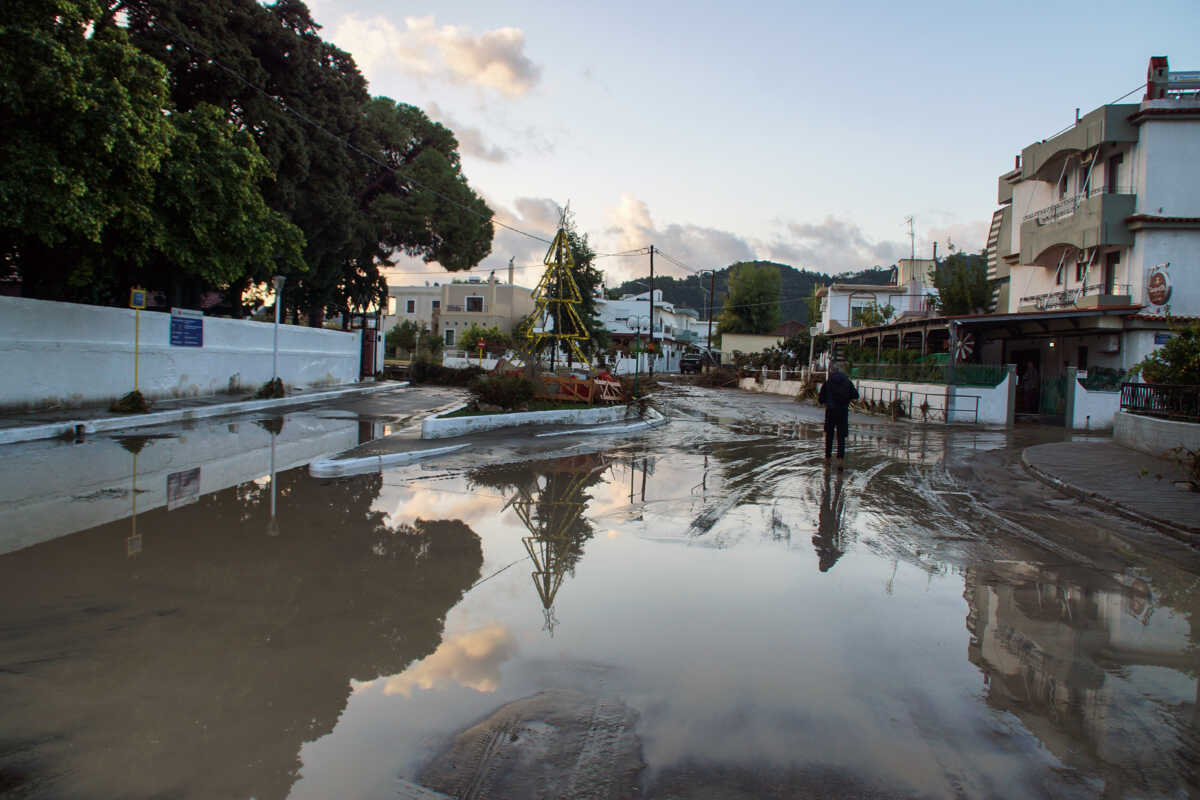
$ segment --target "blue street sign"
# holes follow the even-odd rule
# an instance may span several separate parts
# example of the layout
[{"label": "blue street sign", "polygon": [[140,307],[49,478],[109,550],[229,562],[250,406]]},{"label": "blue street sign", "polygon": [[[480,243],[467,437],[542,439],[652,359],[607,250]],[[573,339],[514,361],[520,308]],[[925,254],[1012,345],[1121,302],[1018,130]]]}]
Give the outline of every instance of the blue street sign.
[{"label": "blue street sign", "polygon": [[187,309],[171,308],[170,341],[170,346],[197,347],[203,347],[203,312]]}]

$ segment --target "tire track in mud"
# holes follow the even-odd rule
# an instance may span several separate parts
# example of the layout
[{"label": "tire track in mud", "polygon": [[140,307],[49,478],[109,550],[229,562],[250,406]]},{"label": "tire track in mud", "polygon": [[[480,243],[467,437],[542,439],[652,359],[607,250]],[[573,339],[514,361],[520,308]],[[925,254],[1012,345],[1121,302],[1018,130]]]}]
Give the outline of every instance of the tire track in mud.
[{"label": "tire track in mud", "polygon": [[612,800],[637,796],[639,778],[643,765],[640,742],[634,730],[638,716],[619,701],[565,689],[550,689],[503,706],[481,722],[456,736],[449,749],[431,761],[421,773],[420,784],[463,800],[525,797]]}]

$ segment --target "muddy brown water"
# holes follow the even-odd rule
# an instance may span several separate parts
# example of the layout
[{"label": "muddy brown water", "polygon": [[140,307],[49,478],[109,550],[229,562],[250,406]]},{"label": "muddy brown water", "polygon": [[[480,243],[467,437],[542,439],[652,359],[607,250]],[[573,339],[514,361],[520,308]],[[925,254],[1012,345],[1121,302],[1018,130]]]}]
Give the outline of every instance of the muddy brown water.
[{"label": "muddy brown water", "polygon": [[0,797],[399,798],[417,784],[462,797],[1200,797],[1200,585],[1194,553],[1030,483],[1013,465],[1021,445],[1058,435],[1039,428],[1005,432],[858,422],[844,473],[825,468],[814,410],[735,392],[673,388],[659,400],[673,420],[666,428],[623,440],[532,443],[518,437],[433,462],[344,479],[312,479],[303,465],[386,432],[387,409],[373,405],[370,414],[297,412],[276,423],[213,423],[140,439],[45,444],[12,451],[0,491]]}]

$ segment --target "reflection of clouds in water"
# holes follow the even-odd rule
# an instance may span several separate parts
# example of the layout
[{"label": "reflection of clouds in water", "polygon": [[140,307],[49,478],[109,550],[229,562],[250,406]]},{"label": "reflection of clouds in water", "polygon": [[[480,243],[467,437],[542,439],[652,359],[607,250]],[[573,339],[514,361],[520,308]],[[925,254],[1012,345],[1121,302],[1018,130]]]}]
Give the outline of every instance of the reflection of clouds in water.
[{"label": "reflection of clouds in water", "polygon": [[517,640],[505,625],[494,623],[486,627],[447,638],[430,656],[412,665],[404,672],[384,680],[384,693],[388,695],[399,694],[410,698],[414,688],[431,690],[450,682],[481,692],[492,693],[499,687],[501,665],[516,654]]},{"label": "reflection of clouds in water", "polygon": [[384,485],[375,507],[388,513],[393,522],[409,522],[416,519],[457,519],[476,530],[478,523],[494,518],[505,500],[491,495],[440,491],[414,485],[398,487]]}]

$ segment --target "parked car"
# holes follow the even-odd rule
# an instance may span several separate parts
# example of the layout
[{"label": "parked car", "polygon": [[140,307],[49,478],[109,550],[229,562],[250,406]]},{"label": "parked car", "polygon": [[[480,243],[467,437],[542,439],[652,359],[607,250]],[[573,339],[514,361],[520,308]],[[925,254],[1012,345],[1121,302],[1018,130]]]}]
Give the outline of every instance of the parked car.
[{"label": "parked car", "polygon": [[703,357],[700,353],[687,353],[682,356],[680,362],[680,370],[681,374],[694,373],[699,373],[702,371]]}]

